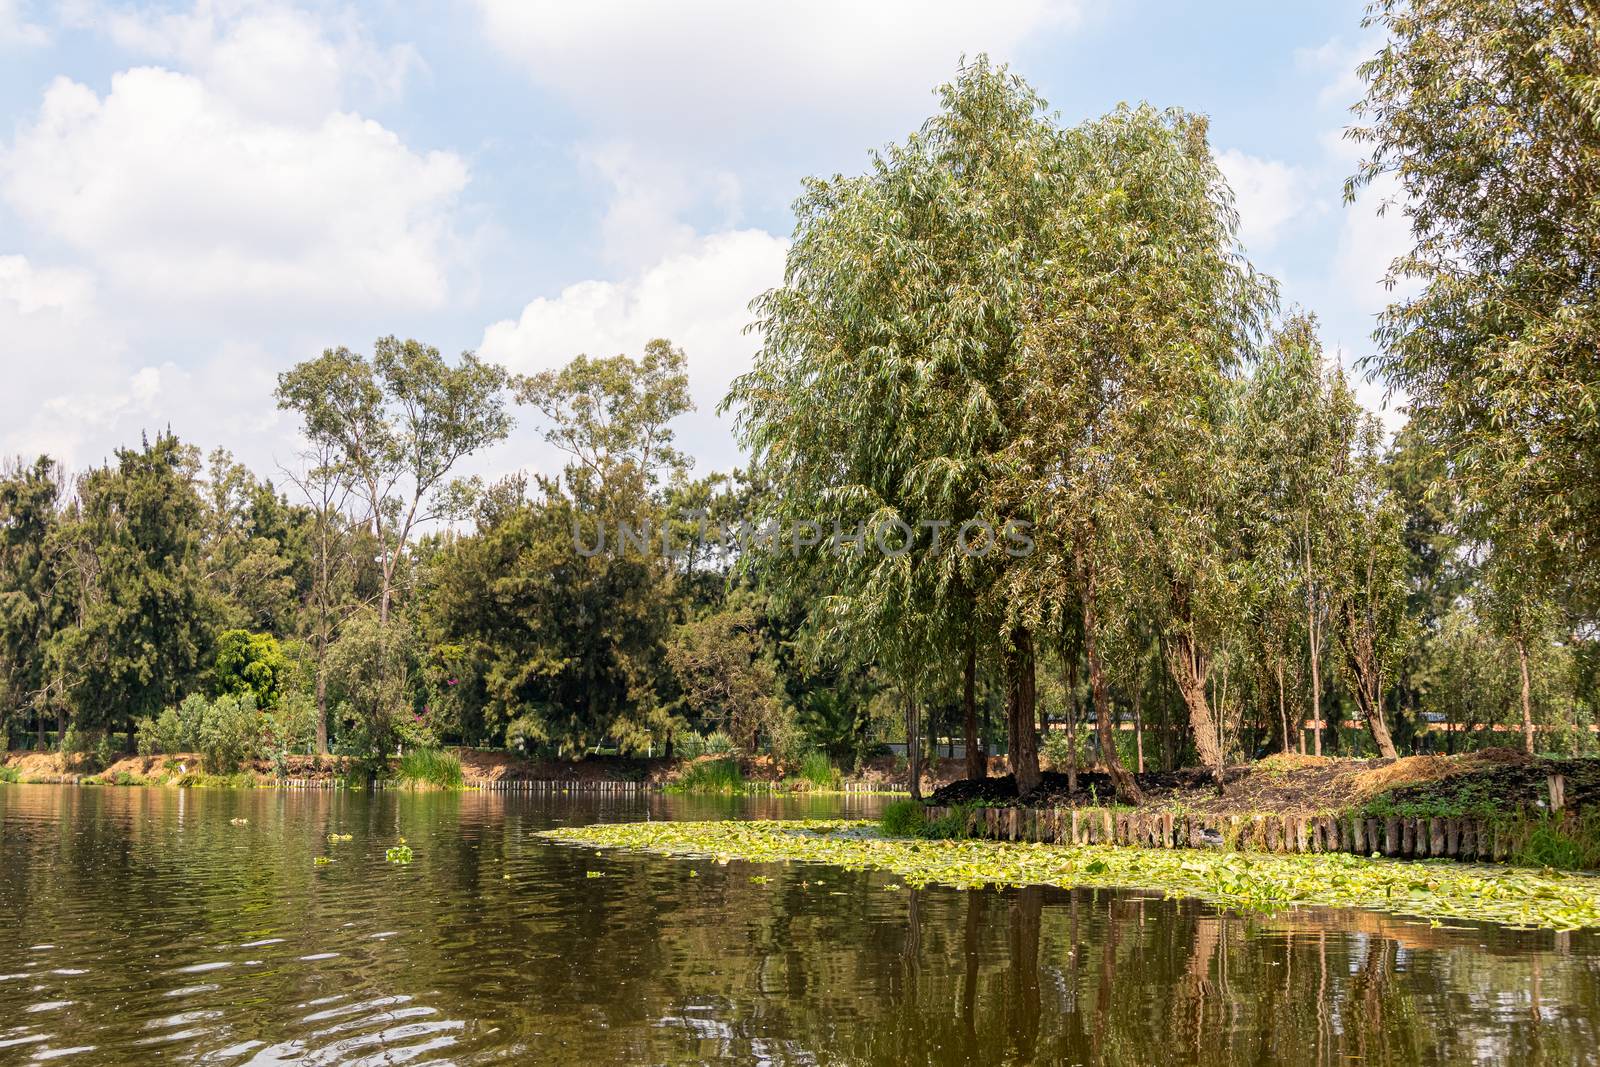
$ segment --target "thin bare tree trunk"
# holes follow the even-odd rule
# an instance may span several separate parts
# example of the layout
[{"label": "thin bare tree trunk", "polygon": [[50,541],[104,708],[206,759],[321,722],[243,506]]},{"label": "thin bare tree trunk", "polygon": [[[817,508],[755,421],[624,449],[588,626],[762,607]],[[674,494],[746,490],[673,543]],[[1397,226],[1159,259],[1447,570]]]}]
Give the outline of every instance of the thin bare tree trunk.
[{"label": "thin bare tree trunk", "polygon": [[1278,693],[1278,703],[1283,734],[1282,739],[1282,748],[1284,753],[1291,753],[1291,744],[1289,726],[1285,701],[1285,695],[1282,663],[1278,662],[1276,670]]},{"label": "thin bare tree trunk", "polygon": [[1132,701],[1132,707],[1135,731],[1136,763],[1136,772],[1142,774],[1145,770],[1145,764],[1143,746],[1142,703],[1142,678],[1135,685]]},{"label": "thin bare tree trunk", "polygon": [[904,692],[905,702],[906,728],[910,795],[913,800],[922,800],[921,779],[922,774],[920,734],[920,716],[918,712],[917,703],[908,687]]},{"label": "thin bare tree trunk", "polygon": [[1132,804],[1141,803],[1143,798],[1136,780],[1123,764],[1116,745],[1110,700],[1097,648],[1096,594],[1092,569],[1087,574],[1082,602],[1084,630],[1084,644],[1091,692],[1096,714],[1096,733],[1102,753],[1102,760],[1111,778],[1118,797]]},{"label": "thin bare tree trunk", "polygon": [[1069,803],[1075,803],[1079,763],[1076,733],[1078,719],[1077,674],[1077,658],[1075,649],[1069,651],[1068,643],[1064,641],[1062,647],[1063,671],[1063,682],[1065,695],[1067,736],[1068,744],[1068,785]]},{"label": "thin bare tree trunk", "polygon": [[1519,635],[1517,641],[1521,691],[1521,705],[1522,727],[1525,752],[1531,755],[1534,751],[1534,727],[1532,713],[1529,657],[1526,640]]},{"label": "thin bare tree trunk", "polygon": [[965,753],[965,775],[968,780],[980,780],[986,777],[987,765],[986,755],[980,750],[978,738],[975,693],[976,671],[976,634],[969,634],[964,668],[963,689],[963,718]]}]

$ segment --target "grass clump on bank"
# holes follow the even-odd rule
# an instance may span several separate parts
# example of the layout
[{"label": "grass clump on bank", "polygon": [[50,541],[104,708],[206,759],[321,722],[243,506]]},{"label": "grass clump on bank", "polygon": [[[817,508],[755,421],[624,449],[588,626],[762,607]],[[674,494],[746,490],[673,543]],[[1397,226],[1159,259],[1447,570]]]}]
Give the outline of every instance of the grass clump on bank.
[{"label": "grass clump on bank", "polygon": [[744,792],[745,782],[736,760],[729,758],[700,760],[688,766],[678,778],[666,786],[666,791],[674,793],[697,793],[738,794]]},{"label": "grass clump on bank", "polygon": [[419,748],[406,753],[399,759],[395,773],[401,782],[412,787],[430,787],[448,790],[461,790],[464,784],[464,774],[461,760],[455,753],[440,749]]},{"label": "grass clump on bank", "polygon": [[1277,855],[1085,846],[1047,846],[962,839],[937,841],[887,838],[869,822],[832,820],[604,824],[543,830],[539,836],[578,845],[757,862],[827,863],[850,870],[885,870],[911,885],[943,884],[962,888],[1033,885],[1107,887],[1154,890],[1172,896],[1203,898],[1234,909],[1269,911],[1302,906],[1355,907],[1434,919],[1486,920],[1521,928],[1575,929],[1600,926],[1600,878],[1554,872],[1469,866],[1450,861],[1371,860],[1342,854]]}]

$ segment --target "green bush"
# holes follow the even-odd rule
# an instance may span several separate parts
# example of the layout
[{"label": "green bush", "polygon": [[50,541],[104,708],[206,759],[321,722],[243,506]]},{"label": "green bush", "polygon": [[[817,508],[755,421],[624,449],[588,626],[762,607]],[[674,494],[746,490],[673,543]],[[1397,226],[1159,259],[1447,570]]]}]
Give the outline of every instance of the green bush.
[{"label": "green bush", "polygon": [[734,746],[727,734],[721,731],[715,731],[705,737],[702,748],[703,754],[716,755],[729,755],[733,750]]},{"label": "green bush", "polygon": [[927,826],[926,809],[922,803],[915,800],[905,799],[894,801],[886,805],[880,817],[880,829],[886,837],[922,837]]},{"label": "green bush", "polygon": [[215,775],[235,773],[243,761],[257,755],[259,749],[260,719],[251,696],[223,695],[204,707],[197,730],[196,747],[208,772]]},{"label": "green bush", "polygon": [[0,782],[16,784],[20,782],[21,776],[20,772],[17,768],[8,766],[0,766]]},{"label": "green bush", "polygon": [[697,762],[688,766],[674,783],[668,786],[669,791],[685,793],[713,793],[734,794],[743,792],[744,781],[736,760],[730,759],[716,759]]},{"label": "green bush", "polygon": [[102,770],[108,767],[114,760],[115,756],[110,733],[106,731],[102,731],[97,738],[92,749],[92,758],[97,770]]},{"label": "green bush", "polygon": [[[1069,765],[1071,756],[1069,731],[1065,729],[1051,729],[1045,733],[1039,752],[1042,762],[1052,769],[1064,771]],[[1084,749],[1081,736],[1077,748],[1080,766],[1081,766]]]},{"label": "green bush", "polygon": [[135,735],[136,751],[138,755],[149,757],[160,751],[158,740],[156,720],[148,716],[143,716],[136,724]]},{"label": "green bush", "polygon": [[825,752],[813,750],[802,758],[798,776],[818,789],[830,789],[837,788],[840,776]]},{"label": "green bush", "polygon": [[397,776],[402,781],[414,785],[428,785],[444,789],[459,790],[463,787],[464,777],[461,761],[456,754],[445,750],[424,748],[411,750],[403,755],[398,763]]}]

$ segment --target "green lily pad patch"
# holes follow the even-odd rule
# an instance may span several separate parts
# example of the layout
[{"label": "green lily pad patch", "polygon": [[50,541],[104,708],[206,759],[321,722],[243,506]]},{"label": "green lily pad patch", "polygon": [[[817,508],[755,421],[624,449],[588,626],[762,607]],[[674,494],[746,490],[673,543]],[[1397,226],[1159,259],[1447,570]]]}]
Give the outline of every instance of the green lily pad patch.
[{"label": "green lily pad patch", "polygon": [[575,845],[711,858],[724,865],[730,861],[822,863],[847,869],[885,871],[912,887],[936,884],[965,888],[1030,885],[1112,887],[1158,891],[1168,896],[1201,898],[1235,909],[1267,911],[1306,906],[1355,907],[1425,918],[1489,921],[1520,928],[1574,929],[1600,926],[1600,877],[1541,870],[1466,865],[1455,862],[1369,859],[1338,853],[1289,855],[955,840],[886,839],[872,823],[853,821],[732,821],[601,824],[545,830],[539,836]]}]

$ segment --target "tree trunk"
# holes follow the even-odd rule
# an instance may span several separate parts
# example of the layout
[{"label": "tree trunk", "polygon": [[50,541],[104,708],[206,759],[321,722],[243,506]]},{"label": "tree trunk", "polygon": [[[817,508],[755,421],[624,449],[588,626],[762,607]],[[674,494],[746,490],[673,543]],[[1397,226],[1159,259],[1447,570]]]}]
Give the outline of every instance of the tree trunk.
[{"label": "tree trunk", "polygon": [[913,800],[922,800],[921,785],[922,768],[921,764],[920,719],[916,701],[908,688],[905,693],[906,729],[910,795]]},{"label": "tree trunk", "polygon": [[976,677],[976,635],[969,635],[963,678],[963,720],[965,755],[965,773],[968,780],[980,780],[986,778],[987,766],[986,754],[979,748],[975,693]]},{"label": "tree trunk", "polygon": [[1034,645],[1031,633],[1026,627],[1018,626],[1012,632],[1012,648],[1009,655],[1008,716],[1008,762],[1015,779],[1019,796],[1026,796],[1038,786],[1041,777],[1038,756],[1035,661]]},{"label": "tree trunk", "polygon": [[1142,774],[1145,770],[1145,764],[1143,746],[1142,705],[1143,689],[1142,678],[1136,682],[1132,699],[1132,708],[1135,732],[1136,764],[1136,772]]},{"label": "tree trunk", "polygon": [[1142,803],[1142,794],[1137,782],[1122,763],[1116,744],[1111,705],[1097,648],[1096,594],[1091,574],[1086,584],[1082,601],[1084,644],[1091,693],[1096,715],[1096,733],[1105,766],[1112,780],[1117,796],[1132,805]]},{"label": "tree trunk", "polygon": [[1282,663],[1278,662],[1276,669],[1276,673],[1278,693],[1278,701],[1282,731],[1282,749],[1285,754],[1292,752],[1289,725],[1286,707]]},{"label": "tree trunk", "polygon": [[1370,626],[1363,625],[1361,616],[1347,599],[1341,607],[1341,626],[1339,630],[1339,642],[1353,683],[1351,687],[1380,755],[1386,758],[1395,758],[1397,754],[1390,732],[1383,718],[1381,669],[1376,639]]},{"label": "tree trunk", "polygon": [[1064,641],[1062,653],[1065,671],[1064,682],[1068,699],[1066,703],[1068,742],[1068,771],[1069,803],[1076,796],[1079,764],[1076,729],[1079,720],[1078,689],[1078,651],[1075,647],[1069,651]]},{"label": "tree trunk", "polygon": [[1526,640],[1519,635],[1517,644],[1520,678],[1522,728],[1525,752],[1531,755],[1535,750],[1531,697],[1529,658]]},{"label": "tree trunk", "polygon": [[1206,697],[1206,686],[1210,663],[1189,635],[1179,632],[1168,643],[1168,669],[1188,712],[1191,730],[1202,765],[1209,769],[1220,786],[1222,780],[1224,754],[1218,741],[1216,723]]},{"label": "tree trunk", "polygon": [[315,737],[317,755],[326,755],[328,751],[327,679],[319,664],[316,682],[316,692],[317,714]]}]

